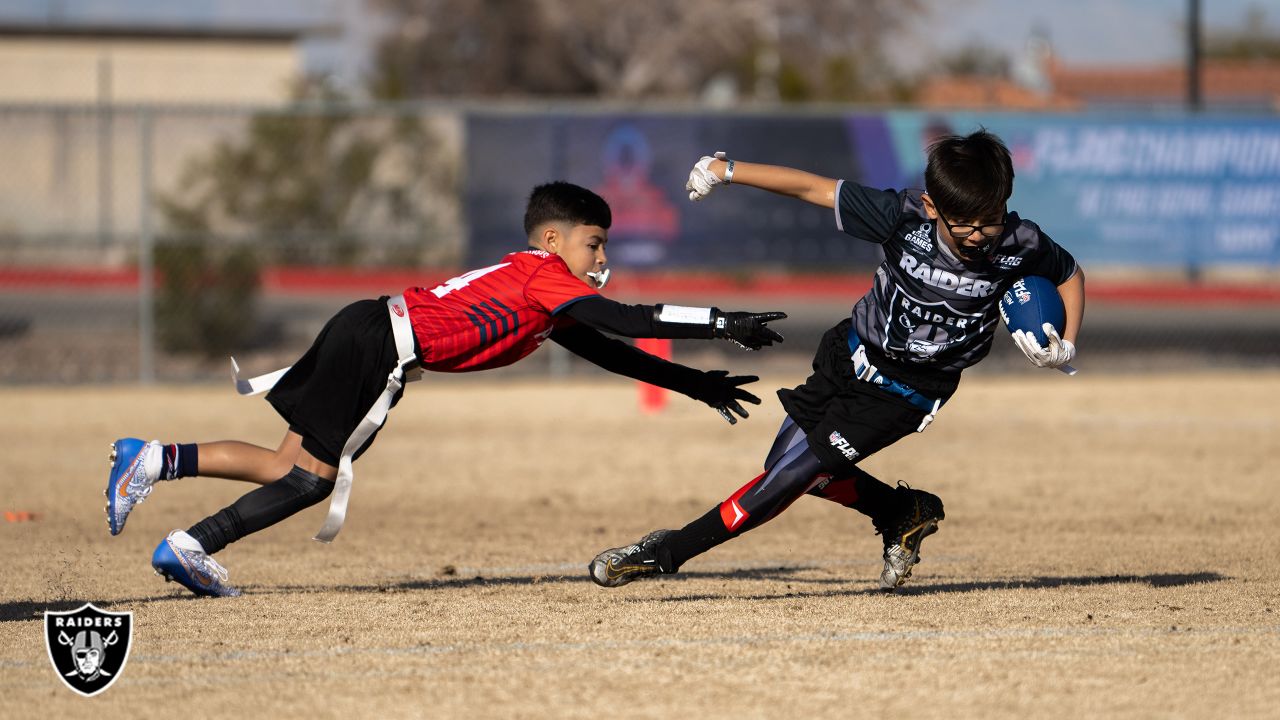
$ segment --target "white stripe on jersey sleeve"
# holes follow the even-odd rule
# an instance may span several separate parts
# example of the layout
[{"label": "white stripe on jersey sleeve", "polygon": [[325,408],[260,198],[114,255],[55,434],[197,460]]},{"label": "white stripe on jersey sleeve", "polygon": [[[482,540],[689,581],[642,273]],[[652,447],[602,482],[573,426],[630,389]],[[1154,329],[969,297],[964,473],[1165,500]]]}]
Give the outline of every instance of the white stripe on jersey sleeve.
[{"label": "white stripe on jersey sleeve", "polygon": [[845,180],[841,179],[837,181],[834,197],[834,210],[837,229],[843,232],[844,230],[840,210],[841,187]]}]

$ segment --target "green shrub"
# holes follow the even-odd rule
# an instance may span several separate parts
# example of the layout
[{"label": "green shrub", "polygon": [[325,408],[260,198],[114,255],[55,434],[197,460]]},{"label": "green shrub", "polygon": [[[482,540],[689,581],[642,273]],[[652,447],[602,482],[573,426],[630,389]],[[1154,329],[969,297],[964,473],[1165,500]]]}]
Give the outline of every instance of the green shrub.
[{"label": "green shrub", "polygon": [[214,249],[207,239],[186,239],[157,244],[155,260],[159,278],[156,317],[157,334],[161,347],[169,352],[194,353],[210,358],[223,357],[242,347],[255,328],[260,281],[258,260],[252,248],[242,245]]}]

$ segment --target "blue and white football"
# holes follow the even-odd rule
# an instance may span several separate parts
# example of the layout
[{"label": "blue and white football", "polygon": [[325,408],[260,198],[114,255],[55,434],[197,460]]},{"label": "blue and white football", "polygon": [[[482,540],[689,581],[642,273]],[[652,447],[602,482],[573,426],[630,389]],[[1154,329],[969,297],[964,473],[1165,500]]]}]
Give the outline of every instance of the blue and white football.
[{"label": "blue and white football", "polygon": [[1003,294],[999,306],[1000,315],[1010,333],[1020,330],[1028,331],[1042,347],[1048,347],[1048,339],[1042,328],[1043,323],[1050,323],[1062,335],[1065,323],[1065,308],[1056,286],[1049,279],[1039,276],[1026,276],[1019,279]]}]

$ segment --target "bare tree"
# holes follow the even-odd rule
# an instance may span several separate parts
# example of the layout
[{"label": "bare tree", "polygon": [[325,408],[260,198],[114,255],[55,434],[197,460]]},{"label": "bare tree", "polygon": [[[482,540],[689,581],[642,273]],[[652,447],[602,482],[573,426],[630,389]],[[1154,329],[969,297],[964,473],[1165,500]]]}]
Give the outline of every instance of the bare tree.
[{"label": "bare tree", "polygon": [[372,91],[379,98],[403,98],[438,95],[576,95],[626,99],[688,99],[697,96],[713,78],[731,77],[746,96],[756,99],[867,99],[893,82],[882,46],[889,32],[925,12],[923,0],[651,0],[624,2],[601,0],[369,0],[372,7],[393,19],[392,30],[379,46]]}]

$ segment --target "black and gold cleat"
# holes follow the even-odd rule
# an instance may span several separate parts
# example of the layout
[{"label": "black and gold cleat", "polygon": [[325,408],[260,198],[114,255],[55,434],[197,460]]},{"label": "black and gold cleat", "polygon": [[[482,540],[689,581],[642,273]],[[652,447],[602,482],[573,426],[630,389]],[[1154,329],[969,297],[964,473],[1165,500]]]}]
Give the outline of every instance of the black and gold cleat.
[{"label": "black and gold cleat", "polygon": [[618,587],[634,580],[670,571],[670,555],[662,546],[664,539],[675,531],[671,530],[658,530],[648,534],[635,544],[607,550],[596,556],[590,564],[588,569],[594,582],[603,587]]},{"label": "black and gold cleat", "polygon": [[880,577],[881,589],[892,593],[910,577],[914,566],[920,561],[920,549],[923,539],[937,531],[939,521],[944,520],[944,507],[940,498],[930,493],[912,488],[900,481],[895,491],[899,498],[897,514],[883,519],[872,519],[877,531],[884,539],[884,567]]}]

